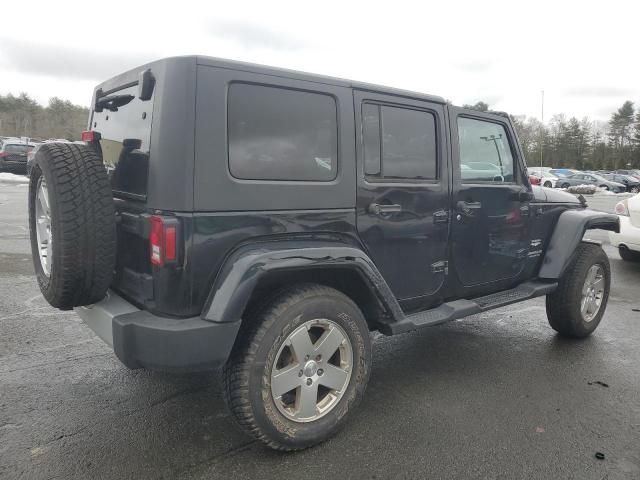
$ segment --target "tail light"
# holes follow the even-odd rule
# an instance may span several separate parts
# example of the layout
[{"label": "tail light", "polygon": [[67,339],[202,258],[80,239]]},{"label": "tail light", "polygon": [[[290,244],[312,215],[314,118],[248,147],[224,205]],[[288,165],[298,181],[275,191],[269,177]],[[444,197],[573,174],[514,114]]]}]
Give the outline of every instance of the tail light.
[{"label": "tail light", "polygon": [[150,217],[150,233],[149,237],[150,247],[150,260],[152,265],[161,266],[178,263],[179,257],[178,244],[177,240],[179,236],[179,222],[176,218],[154,215]]},{"label": "tail light", "polygon": [[617,203],[614,210],[616,214],[624,216],[629,216],[628,203],[627,199]]},{"label": "tail light", "polygon": [[0,152],[0,158],[3,158],[8,156],[10,154],[7,152]]},{"label": "tail light", "polygon": [[101,138],[101,136],[99,132],[93,131],[89,130],[91,131],[83,131],[81,134],[81,139],[82,141],[90,143],[95,141],[99,141]]}]

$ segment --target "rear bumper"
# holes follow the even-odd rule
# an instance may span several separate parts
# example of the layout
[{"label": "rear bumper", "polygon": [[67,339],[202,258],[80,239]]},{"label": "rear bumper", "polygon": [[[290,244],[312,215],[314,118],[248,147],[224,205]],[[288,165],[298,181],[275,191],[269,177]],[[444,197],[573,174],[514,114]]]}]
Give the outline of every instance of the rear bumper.
[{"label": "rear bumper", "polygon": [[162,371],[193,371],[210,369],[224,364],[229,356],[241,322],[219,323],[204,320],[199,317],[183,319],[173,319],[155,316],[147,311],[140,310],[112,291],[109,291],[107,297],[100,302],[88,307],[81,307],[74,309],[82,319],[100,338],[113,347],[114,352],[124,365],[133,369],[142,367]]}]

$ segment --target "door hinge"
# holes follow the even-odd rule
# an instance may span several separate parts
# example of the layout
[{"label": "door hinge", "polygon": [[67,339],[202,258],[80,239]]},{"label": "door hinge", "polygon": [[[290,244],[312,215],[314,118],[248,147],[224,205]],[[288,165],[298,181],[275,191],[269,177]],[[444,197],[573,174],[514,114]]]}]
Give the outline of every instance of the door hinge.
[{"label": "door hinge", "polygon": [[439,261],[432,264],[431,265],[431,269],[433,273],[444,273],[446,276],[448,273],[448,261]]}]

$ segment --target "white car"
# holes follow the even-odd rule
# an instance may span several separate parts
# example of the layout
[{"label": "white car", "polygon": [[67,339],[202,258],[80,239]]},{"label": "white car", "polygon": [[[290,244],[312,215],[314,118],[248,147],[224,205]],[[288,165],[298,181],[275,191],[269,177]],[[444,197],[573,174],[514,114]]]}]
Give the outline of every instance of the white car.
[{"label": "white car", "polygon": [[559,179],[558,177],[553,175],[554,174],[549,173],[550,167],[534,167],[532,168],[528,168],[528,173],[536,176],[541,179],[540,185],[546,187],[551,188],[555,188]]},{"label": "white car", "polygon": [[615,213],[620,217],[620,233],[609,232],[611,244],[619,249],[619,253],[623,260],[630,261],[640,261],[640,194],[639,194],[622,201],[616,204],[615,209]]}]

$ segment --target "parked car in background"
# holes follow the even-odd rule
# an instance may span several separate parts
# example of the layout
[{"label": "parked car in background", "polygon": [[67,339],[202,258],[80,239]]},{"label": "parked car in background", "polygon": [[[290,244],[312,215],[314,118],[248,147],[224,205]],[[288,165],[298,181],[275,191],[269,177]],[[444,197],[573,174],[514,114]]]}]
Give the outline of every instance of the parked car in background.
[{"label": "parked car in background", "polygon": [[541,181],[540,185],[545,187],[552,188],[557,187],[558,177],[550,173],[551,168],[543,167],[534,167],[532,168],[528,168],[528,172],[532,175],[534,175],[539,178]]},{"label": "parked car in background", "polygon": [[586,185],[592,185],[617,193],[626,192],[627,188],[624,184],[619,183],[608,180],[600,175],[592,173],[578,173],[561,179],[560,180],[560,188],[567,188],[571,186]]},{"label": "parked car in background", "polygon": [[0,171],[4,171],[21,174],[26,174],[27,166],[27,154],[36,146],[32,143],[28,143],[22,142],[18,139],[5,139],[0,147]]},{"label": "parked car in background", "polygon": [[562,178],[577,174],[582,172],[577,170],[562,168],[558,168],[560,169],[553,169],[549,170],[549,173],[559,178]]},{"label": "parked car in background", "polygon": [[634,177],[629,175],[615,174],[603,174],[602,176],[606,179],[615,182],[620,183],[625,185],[628,192],[635,193],[640,193],[640,181]]},{"label": "parked car in background", "polygon": [[618,248],[619,253],[623,260],[640,262],[640,194],[617,203],[614,213],[618,214],[620,221],[620,233],[616,233],[610,232],[610,241],[613,246]]},{"label": "parked car in background", "polygon": [[640,181],[640,170],[636,169],[619,169],[612,172],[611,173],[626,175],[629,175],[635,178]]}]

